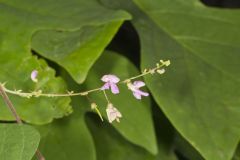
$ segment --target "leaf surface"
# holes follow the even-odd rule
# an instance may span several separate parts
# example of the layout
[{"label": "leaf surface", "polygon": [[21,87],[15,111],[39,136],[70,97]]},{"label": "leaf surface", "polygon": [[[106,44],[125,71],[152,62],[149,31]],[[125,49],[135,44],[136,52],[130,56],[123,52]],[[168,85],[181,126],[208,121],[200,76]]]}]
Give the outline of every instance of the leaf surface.
[{"label": "leaf surface", "polygon": [[[64,93],[67,89],[63,80],[56,76],[55,72],[48,66],[44,60],[37,58],[31,54],[32,45],[43,56],[61,65],[80,83],[84,81],[88,71],[92,65],[100,55],[119,27],[123,20],[131,18],[125,11],[116,11],[105,8],[96,0],[84,1],[86,0],[71,0],[67,1],[63,0],[58,1],[54,0],[39,1],[23,0],[22,1],[14,0],[11,1],[3,0],[0,3],[0,9],[1,13],[0,18],[1,23],[0,26],[0,83],[7,82],[6,87],[13,90],[22,90],[26,92],[41,90],[45,93]],[[23,120],[29,123],[40,124],[45,124],[50,122],[55,118],[60,118],[71,113],[72,109],[69,104],[70,98],[38,98],[26,99],[15,96],[12,96],[11,99],[15,105],[17,111]],[[1,111],[0,116],[0,120],[14,120],[14,118],[0,100]],[[33,70],[38,70],[38,78],[39,82],[36,84],[31,81],[30,75]],[[55,47],[54,52],[48,48]]]},{"label": "leaf surface", "polygon": [[134,26],[138,33],[141,44],[141,69],[149,68],[156,64],[160,59],[170,59],[172,63],[165,75],[158,77],[146,77],[145,79],[150,90],[161,109],[181,135],[207,160],[230,160],[240,139],[240,112],[239,107],[240,103],[239,98],[240,75],[238,71],[239,62],[240,40],[240,10],[210,8],[205,6],[197,0],[186,1],[182,0],[175,0],[170,2],[167,0],[146,0],[116,1],[112,3],[108,0],[100,0],[103,4],[110,8],[119,9],[124,9],[132,15]]},{"label": "leaf surface", "polygon": [[[144,97],[141,101],[136,99],[126,85],[119,83],[120,94],[114,95],[109,91],[107,89],[106,94],[108,95],[109,99],[114,106],[119,109],[123,116],[120,123],[114,122],[113,125],[124,137],[133,143],[143,147],[153,154],[157,153],[156,141],[155,136],[151,114],[150,102],[148,97]],[[105,52],[102,56],[95,64],[92,69],[91,69],[84,85],[85,85],[86,90],[101,87],[104,83],[100,80],[103,75],[109,74],[113,74],[118,76],[122,80],[129,77],[139,74],[139,73],[133,64],[128,60],[122,56],[112,52]],[[102,91],[98,93],[89,94],[89,97],[98,105],[100,110],[106,119],[106,113],[107,102]],[[106,120],[105,123],[109,123]]]},{"label": "leaf surface", "polygon": [[[54,121],[53,123],[38,127],[39,130],[42,136],[40,147],[41,150],[46,159],[57,160],[77,160],[81,159],[90,160],[96,160],[95,150],[92,138],[85,123],[84,118],[84,107],[79,105],[78,100],[73,100],[72,104],[75,109],[73,114],[67,117]],[[78,108],[82,107],[82,109]]]},{"label": "leaf surface", "polygon": [[31,160],[31,159],[34,155],[37,149],[40,140],[40,136],[38,132],[32,127],[26,125],[8,124],[0,124],[0,159],[3,160]]},{"label": "leaf surface", "polygon": [[202,155],[206,160],[230,160],[240,139],[240,111],[239,107],[240,103],[239,99],[240,93],[238,89],[240,85],[240,75],[238,71],[240,53],[239,55],[240,34],[239,30],[240,24],[240,12],[237,10],[223,10],[205,7],[198,2],[186,3],[182,0],[176,0],[171,3],[165,0],[158,1],[133,0],[145,14],[146,18],[143,21],[140,17],[136,18],[135,25],[140,36],[142,47],[142,68],[147,68],[154,64],[158,59],[170,59],[172,63],[165,75],[158,77],[146,77],[146,81],[155,99],[163,111],[183,137],[187,139]]},{"label": "leaf surface", "polygon": [[96,120],[96,115],[93,119],[91,115],[91,119],[88,117],[87,119],[88,125],[92,133],[97,153],[97,159],[100,160],[113,160],[111,159],[120,160],[126,159],[139,160],[154,160],[157,158],[142,148],[135,145],[127,141],[108,124],[106,123],[101,123],[98,118]]},{"label": "leaf surface", "polygon": [[[56,121],[50,124],[40,127],[38,127],[42,136],[41,149],[43,153],[48,159],[57,160],[65,160],[69,159],[73,160],[81,158],[88,160],[93,160],[97,158],[96,155],[99,150],[97,144],[93,143],[92,136],[95,136],[94,134],[100,134],[104,131],[95,132],[91,135],[86,126],[84,115],[88,112],[92,112],[90,103],[86,97],[81,97],[77,96],[72,98],[72,104],[74,111],[74,113],[68,117]],[[120,90],[120,95],[114,95],[107,91],[110,100],[121,112],[123,116],[120,123],[115,122],[112,124],[120,134],[128,140],[123,140],[125,144],[130,144],[130,142],[138,146],[140,151],[144,151],[147,156],[155,157],[149,153],[157,154],[157,147],[153,124],[151,117],[151,109],[149,103],[149,98],[145,98],[145,100],[141,101],[136,100],[124,84],[119,84]],[[109,73],[118,75],[122,79],[139,73],[136,68],[128,59],[113,52],[106,51],[94,65],[90,71],[84,84],[80,85],[75,82],[64,70],[61,74],[68,84],[70,90],[79,90],[83,91],[100,87],[104,84],[100,79],[105,74]],[[99,92],[91,93],[88,96],[91,102],[95,102],[98,106],[105,120],[102,122],[100,118],[98,120],[100,124],[107,125],[109,124],[106,114],[106,109],[107,103],[102,91]],[[126,149],[121,148],[119,152],[124,153]],[[107,139],[105,143],[110,143]],[[128,101],[125,100],[127,97]],[[113,153],[109,153],[109,155]]]}]

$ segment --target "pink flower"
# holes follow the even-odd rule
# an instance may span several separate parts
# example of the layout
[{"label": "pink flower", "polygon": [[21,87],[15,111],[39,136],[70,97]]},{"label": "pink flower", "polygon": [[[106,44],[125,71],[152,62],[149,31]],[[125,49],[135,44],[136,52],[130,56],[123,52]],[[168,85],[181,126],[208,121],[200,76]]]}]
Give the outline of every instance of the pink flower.
[{"label": "pink flower", "polygon": [[106,110],[108,119],[111,124],[115,119],[117,122],[120,122],[120,119],[118,119],[122,117],[121,113],[117,110],[118,109],[114,107],[113,104],[109,103]]},{"label": "pink flower", "polygon": [[135,96],[136,99],[141,99],[141,96],[149,96],[149,93],[141,91],[142,90],[138,89],[146,85],[145,84],[145,83],[141,81],[134,81],[133,84],[131,82],[127,83],[128,88],[132,91],[134,96]]},{"label": "pink flower", "polygon": [[118,94],[119,92],[119,90],[116,84],[121,80],[116,76],[114,75],[105,75],[100,79],[104,82],[106,83],[101,87],[101,90],[105,90],[111,88],[112,93],[114,94]]},{"label": "pink flower", "polygon": [[37,70],[33,70],[31,73],[31,80],[36,83],[38,82],[37,75],[38,75],[38,71]]}]

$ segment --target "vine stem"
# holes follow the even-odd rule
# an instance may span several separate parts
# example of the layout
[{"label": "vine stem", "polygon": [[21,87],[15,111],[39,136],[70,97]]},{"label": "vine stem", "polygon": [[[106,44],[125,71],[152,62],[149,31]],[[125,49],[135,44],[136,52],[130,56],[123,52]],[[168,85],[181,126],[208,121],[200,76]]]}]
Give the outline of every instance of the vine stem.
[{"label": "vine stem", "polygon": [[[90,90],[82,92],[74,93],[73,91],[65,93],[59,93],[61,94],[55,93],[42,93],[42,91],[41,90],[32,92],[23,92],[20,90],[10,90],[6,88],[5,89],[5,84],[0,83],[0,94],[1,94],[4,101],[16,120],[17,124],[22,125],[23,123],[15,108],[9,98],[7,94],[7,93],[20,96],[29,98],[34,96],[37,97],[41,96],[46,97],[60,97],[79,96],[86,96],[90,93],[92,92],[101,91],[101,88],[97,88]],[[161,64],[160,66],[157,62],[157,67],[147,70],[145,70],[139,75],[120,81],[120,83],[130,83],[131,81],[131,80],[139,78],[144,76],[148,74],[153,74],[157,71],[164,66],[166,66],[170,65],[170,61],[164,61],[160,60]],[[38,159],[39,160],[45,160],[44,156],[42,154],[38,148],[35,154]],[[104,95],[108,103],[110,103],[110,102],[104,89],[103,91]]]},{"label": "vine stem", "polygon": [[[4,89],[2,85],[0,85],[0,94],[1,94],[4,101],[11,112],[15,118],[17,123],[17,124],[22,125],[23,123],[23,122],[20,117],[17,113],[16,109],[15,108],[9,98]],[[39,160],[45,160],[44,156],[42,154],[39,149],[37,149],[36,154],[36,155],[38,159]]]},{"label": "vine stem", "polygon": [[[42,91],[40,90],[32,92],[23,92],[20,90],[10,90],[6,88],[5,88],[4,84],[1,84],[0,82],[0,85],[5,92],[10,94],[17,95],[23,97],[29,98],[34,97],[62,97],[79,96],[85,96],[92,92],[101,91],[101,88],[96,88],[91,90],[80,92],[76,92],[76,93],[72,91],[65,93],[42,93]],[[166,66],[170,65],[170,61],[164,61],[160,60],[161,64],[160,66],[157,62],[157,66],[151,69],[149,69],[136,76],[131,77],[126,79],[122,81],[119,82],[122,83],[126,83],[132,82],[130,81],[144,76],[149,74],[153,74],[159,69],[165,66]]]},{"label": "vine stem", "polygon": [[150,69],[149,70],[145,72],[145,71],[142,73],[136,76],[126,79],[120,82],[123,83],[127,83],[131,81],[132,80],[142,77],[146,75],[155,73],[155,71],[163,67],[164,65],[165,67],[165,64],[161,64],[163,65],[160,65],[154,68]]}]

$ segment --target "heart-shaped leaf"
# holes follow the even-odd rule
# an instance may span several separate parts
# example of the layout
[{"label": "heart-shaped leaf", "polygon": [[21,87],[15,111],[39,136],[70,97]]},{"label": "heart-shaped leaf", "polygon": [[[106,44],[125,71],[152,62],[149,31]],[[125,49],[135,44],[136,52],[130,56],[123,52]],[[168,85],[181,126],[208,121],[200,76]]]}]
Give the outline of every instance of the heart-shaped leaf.
[{"label": "heart-shaped leaf", "polygon": [[31,160],[37,149],[40,140],[40,136],[38,132],[32,127],[26,125],[8,124],[0,124],[0,159],[3,160]]},{"label": "heart-shaped leaf", "polygon": [[240,40],[240,10],[219,9],[206,7],[197,0],[186,1],[184,0],[174,0],[170,2],[167,0],[146,0],[116,1],[112,3],[108,0],[101,0],[106,6],[116,9],[124,9],[133,15],[133,23],[138,32],[141,43],[141,57],[142,69],[148,68],[155,64],[159,59],[170,59],[172,63],[171,67],[165,75],[161,77],[146,77],[147,84],[157,102],[163,111],[182,136],[188,140],[192,146],[200,152],[205,159],[210,160],[230,160],[240,139],[240,111],[239,107],[240,103],[239,99],[240,95],[239,86],[240,75],[238,69],[239,64]]},{"label": "heart-shaped leaf", "polygon": [[89,26],[83,27],[76,31],[67,32],[49,31],[40,31],[36,33],[33,37],[33,41],[32,45],[34,50],[41,54],[43,56],[57,63],[65,68],[72,76],[78,83],[82,83],[85,79],[89,70],[101,54],[106,46],[112,38],[123,21],[121,20],[98,26],[93,26],[95,27]]},{"label": "heart-shaped leaf", "polygon": [[188,3],[182,0],[175,0],[170,3],[165,0],[155,0],[151,1],[141,0],[133,0],[142,10],[147,16],[143,21],[140,17],[136,18],[135,25],[140,35],[142,47],[142,68],[147,68],[157,61],[157,59],[170,59],[172,64],[167,73],[163,77],[146,78],[148,86],[157,102],[172,123],[183,136],[208,160],[230,160],[240,139],[240,103],[239,99],[240,93],[239,89],[240,85],[240,75],[238,70],[240,54],[240,50],[239,46],[240,42],[240,11],[215,9],[206,7],[195,1]]}]

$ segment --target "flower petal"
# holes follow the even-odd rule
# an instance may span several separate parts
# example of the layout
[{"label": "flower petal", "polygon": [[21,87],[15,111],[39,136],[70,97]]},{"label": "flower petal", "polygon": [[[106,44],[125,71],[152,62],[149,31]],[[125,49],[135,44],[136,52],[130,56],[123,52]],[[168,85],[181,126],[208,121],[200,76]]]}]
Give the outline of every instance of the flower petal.
[{"label": "flower petal", "polygon": [[117,117],[121,118],[122,116],[122,115],[117,109]]},{"label": "flower petal", "polygon": [[118,83],[120,80],[117,76],[113,75],[105,75],[100,79],[104,82],[109,82]]},{"label": "flower petal", "polygon": [[149,93],[141,91],[142,90],[135,90],[133,93],[133,94],[137,99],[141,99],[141,96],[149,96]]},{"label": "flower petal", "polygon": [[122,117],[121,113],[116,109],[118,108],[116,108],[110,103],[109,103],[106,110],[108,119],[111,124],[115,119],[118,123],[119,122],[121,121],[118,119]]},{"label": "flower petal", "polygon": [[143,96],[149,96],[149,93],[139,90],[137,92]]},{"label": "flower petal", "polygon": [[134,87],[139,88],[145,86],[145,83],[142,81],[134,81],[133,83]]},{"label": "flower petal", "polygon": [[119,124],[120,123],[120,119],[118,118],[116,118],[116,120]]},{"label": "flower petal", "polygon": [[133,92],[134,97],[137,99],[141,99],[141,94],[140,94],[137,92]]},{"label": "flower petal", "polygon": [[106,110],[108,119],[111,124],[115,119],[117,117],[113,115],[115,114],[112,113],[112,108],[107,108]]},{"label": "flower petal", "polygon": [[104,84],[101,88],[101,90],[104,90],[109,89],[110,86],[108,82]]},{"label": "flower petal", "polygon": [[37,70],[33,70],[31,73],[31,80],[34,82],[38,82],[37,75],[38,75],[38,71]]},{"label": "flower petal", "polygon": [[118,86],[114,83],[110,83],[112,93],[114,94],[118,94],[119,92]]}]

